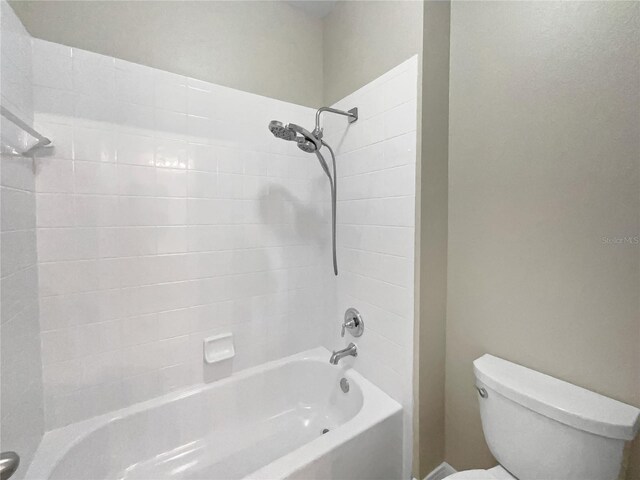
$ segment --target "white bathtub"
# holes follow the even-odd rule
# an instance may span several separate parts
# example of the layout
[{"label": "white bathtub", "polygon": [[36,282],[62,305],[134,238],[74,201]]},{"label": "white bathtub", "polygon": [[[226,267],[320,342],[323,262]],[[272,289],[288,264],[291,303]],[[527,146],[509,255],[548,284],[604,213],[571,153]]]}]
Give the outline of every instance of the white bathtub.
[{"label": "white bathtub", "polygon": [[[236,479],[369,479],[392,480],[402,478],[402,429],[401,406],[355,371],[328,364],[330,353],[322,347],[244,371],[212,384],[197,386],[46,433],[26,474],[26,480],[171,479],[231,480]],[[340,387],[340,380],[345,376],[351,388],[344,394]]]}]

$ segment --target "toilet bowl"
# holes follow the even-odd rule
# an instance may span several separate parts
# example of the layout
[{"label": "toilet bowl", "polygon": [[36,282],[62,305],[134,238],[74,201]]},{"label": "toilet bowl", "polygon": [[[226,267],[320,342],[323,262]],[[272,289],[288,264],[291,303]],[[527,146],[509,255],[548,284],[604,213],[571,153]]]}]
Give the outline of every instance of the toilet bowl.
[{"label": "toilet bowl", "polygon": [[486,354],[474,361],[474,369],[484,435],[488,447],[500,465],[487,470],[466,470],[447,476],[445,480],[617,480],[621,472],[625,445],[636,436],[640,427],[640,409],[491,355]]}]

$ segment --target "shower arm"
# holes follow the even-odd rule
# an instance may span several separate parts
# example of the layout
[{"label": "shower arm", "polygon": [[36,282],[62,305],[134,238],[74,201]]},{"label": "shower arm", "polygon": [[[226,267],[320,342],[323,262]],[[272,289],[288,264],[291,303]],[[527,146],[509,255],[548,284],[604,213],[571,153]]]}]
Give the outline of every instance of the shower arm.
[{"label": "shower arm", "polygon": [[322,138],[323,134],[323,130],[320,125],[320,117],[323,112],[327,112],[342,115],[348,117],[348,124],[353,123],[358,120],[358,109],[356,106],[348,111],[345,111],[329,107],[320,107],[316,112],[316,123],[315,128],[313,134],[318,138]]}]

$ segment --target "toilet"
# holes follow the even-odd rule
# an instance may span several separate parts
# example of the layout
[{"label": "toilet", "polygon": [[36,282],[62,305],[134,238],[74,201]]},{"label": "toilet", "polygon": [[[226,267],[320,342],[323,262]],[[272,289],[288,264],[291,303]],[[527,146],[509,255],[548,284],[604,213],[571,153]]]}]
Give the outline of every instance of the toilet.
[{"label": "toilet", "polygon": [[623,462],[625,445],[635,437],[640,426],[640,409],[491,355],[485,354],[473,362],[484,435],[489,449],[500,465],[487,470],[466,470],[447,476],[445,480],[618,480]]}]

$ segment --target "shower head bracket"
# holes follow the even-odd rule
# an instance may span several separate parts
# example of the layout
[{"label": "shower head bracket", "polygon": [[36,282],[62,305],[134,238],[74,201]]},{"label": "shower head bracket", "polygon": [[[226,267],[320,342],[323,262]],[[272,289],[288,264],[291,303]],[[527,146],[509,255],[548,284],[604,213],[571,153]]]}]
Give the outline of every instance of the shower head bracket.
[{"label": "shower head bracket", "polygon": [[351,114],[348,118],[348,123],[350,124],[356,122],[358,119],[358,109],[359,108],[355,107],[347,111],[349,112],[347,113]]}]

